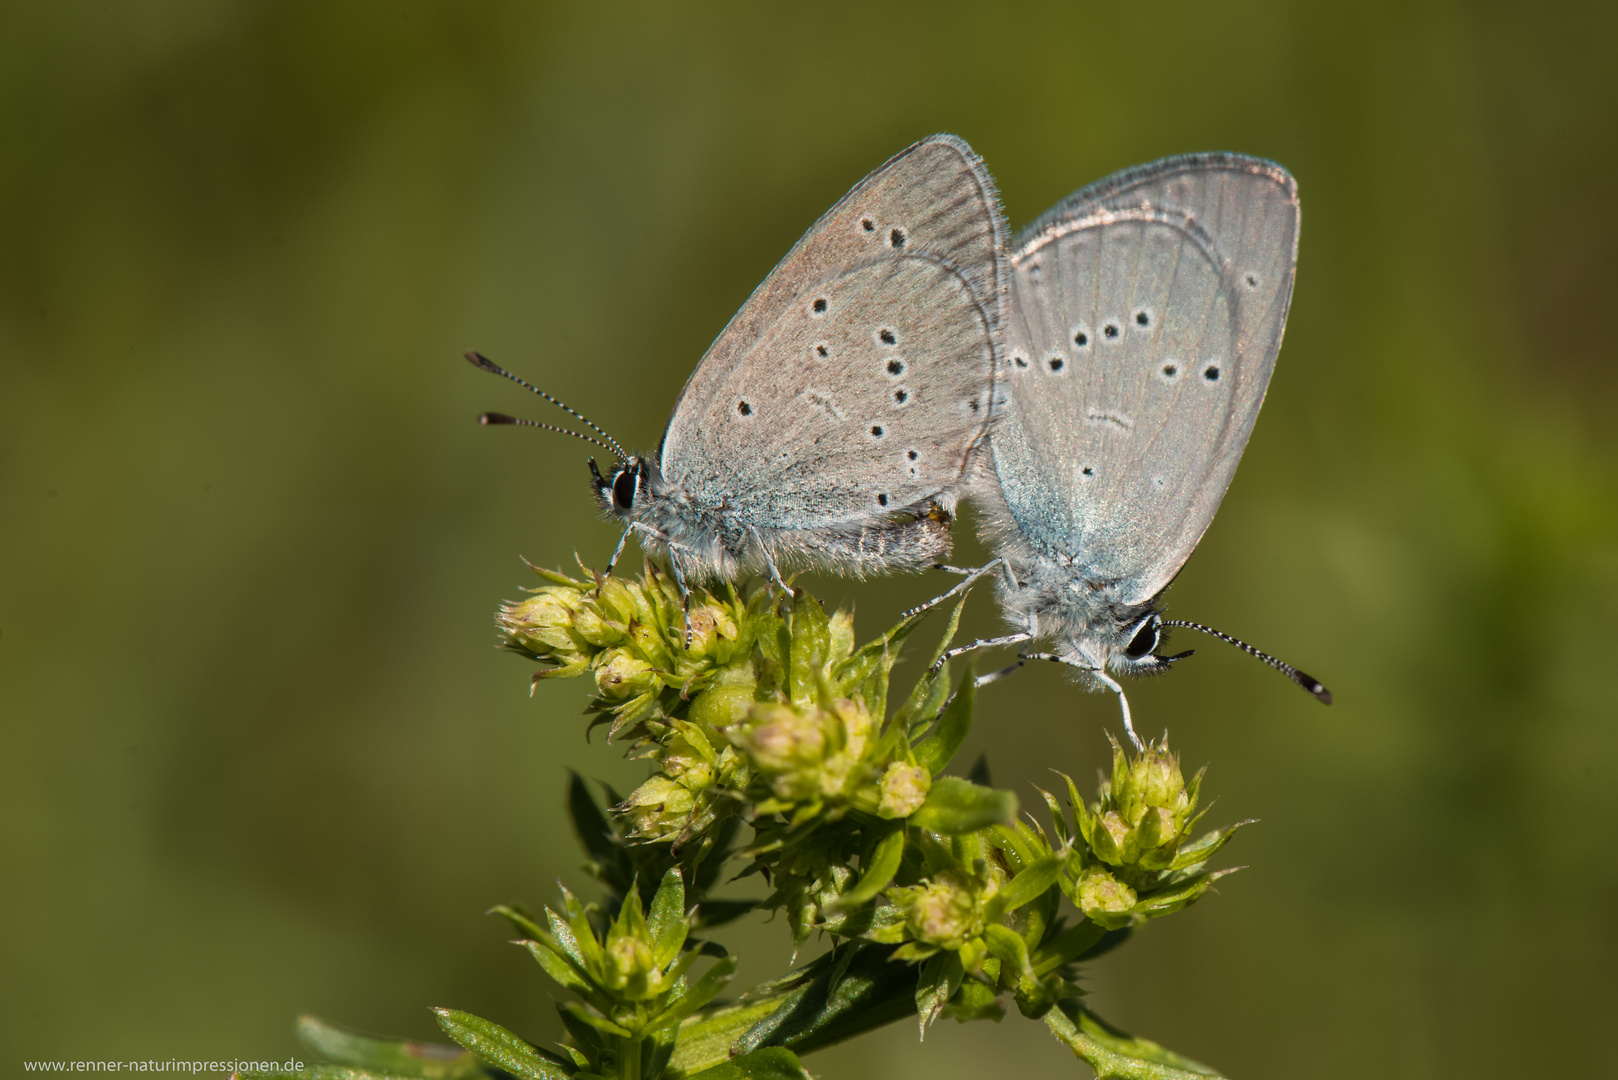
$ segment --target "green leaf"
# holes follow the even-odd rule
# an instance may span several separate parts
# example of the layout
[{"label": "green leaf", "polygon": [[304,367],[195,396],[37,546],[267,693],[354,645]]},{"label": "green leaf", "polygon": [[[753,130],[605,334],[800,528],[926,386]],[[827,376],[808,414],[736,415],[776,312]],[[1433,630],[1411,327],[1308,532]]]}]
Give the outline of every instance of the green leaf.
[{"label": "green leaf", "polygon": [[1002,961],[1002,970],[1008,977],[1006,981],[1015,986],[1025,980],[1033,980],[1034,974],[1025,941],[1013,930],[1001,924],[992,923],[984,929],[984,939],[990,954]]},{"label": "green leaf", "polygon": [[928,773],[935,776],[947,766],[968,733],[972,719],[975,700],[975,664],[968,663],[965,674],[953,698],[949,702],[932,731],[913,746],[917,764],[927,769]]},{"label": "green leaf", "polygon": [[1223,829],[1210,832],[1192,843],[1182,846],[1176,856],[1167,869],[1172,872],[1191,868],[1207,861],[1227,843],[1238,829],[1253,823],[1254,818],[1237,822]]},{"label": "green leaf", "polygon": [[905,836],[903,827],[893,829],[877,843],[869,859],[865,860],[860,881],[823,908],[827,914],[837,914],[855,909],[873,900],[890,883],[900,867],[904,852]]},{"label": "green leaf", "polygon": [[525,1080],[568,1080],[568,1070],[543,1056],[530,1044],[502,1026],[462,1011],[438,1008],[433,1010],[440,1026],[453,1040],[485,1061]]},{"label": "green leaf", "polygon": [[1196,875],[1174,885],[1139,898],[1130,913],[1146,918],[1157,917],[1179,911],[1200,899],[1217,880],[1242,868],[1238,867],[1207,874]]},{"label": "green leaf", "polygon": [[1201,1080],[1222,1075],[1212,1068],[1174,1053],[1148,1040],[1132,1037],[1102,1021],[1076,1000],[1069,1000],[1048,1011],[1043,1018],[1051,1032],[1095,1072],[1097,1080]]},{"label": "green leaf", "polygon": [[671,868],[664,875],[652,902],[647,926],[651,935],[654,961],[659,969],[665,967],[677,956],[689,930],[685,909],[685,895],[682,876],[677,868]]},{"label": "green leaf", "polygon": [[1043,976],[1087,954],[1106,934],[1105,929],[1092,922],[1085,920],[1044,941],[1031,955],[1030,960],[1036,975]]},{"label": "green leaf", "polygon": [[602,1034],[620,1038],[632,1037],[633,1033],[626,1028],[616,1023],[576,1002],[563,1002],[556,1005],[559,1011]]},{"label": "green leaf", "polygon": [[[441,1044],[376,1039],[345,1030],[308,1015],[298,1017],[295,1030],[299,1043],[340,1065],[378,1071],[394,1076],[417,1078],[424,1080],[480,1080],[486,1075],[474,1054],[456,1047]],[[359,1076],[363,1074],[350,1071],[348,1075]]]},{"label": "green leaf", "polygon": [[951,952],[936,955],[924,962],[919,971],[915,998],[920,1034],[924,1037],[926,1029],[938,1016],[959,988],[965,973],[957,956]]},{"label": "green leaf", "polygon": [[943,696],[948,691],[948,665],[944,664],[935,672],[932,666],[938,663],[954,638],[966,598],[964,594],[954,608],[944,634],[935,649],[924,673],[913,688],[908,698],[895,714],[894,721],[908,730],[916,724],[919,718],[930,718],[943,704]]},{"label": "green leaf", "polygon": [[649,1021],[645,1029],[647,1033],[677,1024],[713,999],[734,973],[737,962],[734,957],[726,956],[720,959],[677,1000],[668,1008]]},{"label": "green leaf", "polygon": [[1038,860],[1015,875],[988,903],[985,913],[987,919],[994,920],[1036,899],[1056,883],[1065,862],[1064,855],[1050,855]]},{"label": "green leaf", "polygon": [[809,1075],[802,1067],[797,1056],[789,1050],[776,1047],[752,1051],[690,1076],[687,1080],[809,1080]]},{"label": "green leaf", "polygon": [[498,905],[488,910],[487,914],[497,914],[506,918],[520,934],[527,938],[539,938],[545,936],[545,930],[525,910],[507,905]]},{"label": "green leaf", "polygon": [[592,797],[586,782],[578,773],[570,770],[567,811],[576,836],[589,857],[598,867],[598,877],[616,894],[621,894],[628,884],[624,866],[625,856],[623,844],[607,817]]},{"label": "green leaf", "polygon": [[973,979],[963,981],[956,995],[943,1011],[942,1015],[961,1022],[986,1019],[997,1022],[1004,1018],[1005,1008],[999,1001],[995,990],[981,982]]},{"label": "green leaf", "polygon": [[544,940],[526,940],[519,943],[530,952],[546,973],[561,986],[582,994],[588,994],[592,989],[590,982],[574,963]]},{"label": "green leaf", "polygon": [[1018,803],[1015,793],[980,787],[960,778],[944,777],[935,780],[924,803],[909,819],[910,823],[922,829],[950,835],[964,834],[996,824],[1011,824],[1015,819]]},{"label": "green leaf", "polygon": [[796,703],[806,703],[814,700],[820,674],[829,654],[830,638],[829,622],[820,601],[799,590],[795,595],[790,622],[791,638],[789,676],[789,698]]},{"label": "green leaf", "polygon": [[784,1046],[801,1054],[914,1015],[915,968],[891,961],[892,950],[887,946],[861,944],[833,991],[828,989],[834,961],[830,954],[818,958],[793,976],[804,981],[783,997],[781,1004],[734,1041],[732,1050],[746,1052],[769,1045]]}]

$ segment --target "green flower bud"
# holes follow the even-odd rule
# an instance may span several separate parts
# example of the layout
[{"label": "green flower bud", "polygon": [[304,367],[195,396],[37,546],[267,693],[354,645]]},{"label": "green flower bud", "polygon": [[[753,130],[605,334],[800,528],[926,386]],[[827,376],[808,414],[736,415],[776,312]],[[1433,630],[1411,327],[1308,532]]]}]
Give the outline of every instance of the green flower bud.
[{"label": "green flower bud", "polygon": [[1114,929],[1127,925],[1132,921],[1131,912],[1137,901],[1136,892],[1118,880],[1102,866],[1093,864],[1081,870],[1077,883],[1077,904],[1088,919],[1105,928]]},{"label": "green flower bud", "polygon": [[626,648],[615,648],[603,653],[598,661],[596,672],[598,690],[603,697],[618,700],[625,700],[650,691],[661,690],[662,683],[651,664],[635,656]]},{"label": "green flower bud", "polygon": [[823,799],[838,800],[868,791],[870,804],[874,809],[880,794],[875,784],[865,783],[879,767],[863,760],[870,747],[875,722],[861,701],[840,698],[829,710],[813,705],[766,703],[752,705],[745,722],[728,727],[724,734],[745,753],[762,780],[766,782],[777,801],[790,803]]},{"label": "green flower bud", "polygon": [[1188,786],[1180,768],[1178,757],[1169,750],[1166,741],[1150,743],[1139,757],[1129,757],[1115,740],[1112,778],[1102,786],[1100,799],[1089,809],[1076,801],[1081,833],[1095,858],[1113,867],[1137,867],[1145,871],[1161,870],[1170,866],[1196,819],[1195,810],[1201,773]]},{"label": "green flower bud", "polygon": [[979,905],[970,881],[960,875],[947,871],[928,884],[917,887],[905,896],[906,922],[912,936],[923,943],[959,949],[978,928]]},{"label": "green flower bud", "polygon": [[645,983],[648,977],[656,968],[653,952],[647,943],[634,936],[609,936],[606,952],[609,962],[606,984],[611,989],[620,990],[635,984]]},{"label": "green flower bud", "polygon": [[879,810],[880,815],[890,819],[909,816],[924,802],[931,785],[931,777],[925,768],[895,761],[889,764],[882,777]]},{"label": "green flower bud", "polygon": [[695,800],[692,790],[666,775],[658,774],[638,786],[616,810],[627,823],[631,834],[638,840],[649,842],[671,839],[685,831],[690,823]]},{"label": "green flower bud", "polygon": [[687,714],[691,722],[711,731],[725,729],[744,720],[755,703],[754,697],[758,678],[750,663],[741,667],[725,669],[719,673],[715,682],[693,698]]},{"label": "green flower bud", "polygon": [[504,603],[497,617],[497,624],[512,645],[548,659],[565,659],[586,651],[589,645],[574,630],[574,618],[584,604],[578,590],[564,587],[551,587],[538,590],[525,601]]},{"label": "green flower bud", "polygon": [[963,952],[962,963],[974,970],[980,961],[981,943],[975,943],[984,927],[984,906],[999,890],[1001,882],[998,870],[991,869],[981,860],[977,860],[974,873],[959,869],[944,870],[919,885],[889,889],[887,895],[905,914],[906,926],[912,938],[919,943],[957,951],[970,948],[970,956]]}]

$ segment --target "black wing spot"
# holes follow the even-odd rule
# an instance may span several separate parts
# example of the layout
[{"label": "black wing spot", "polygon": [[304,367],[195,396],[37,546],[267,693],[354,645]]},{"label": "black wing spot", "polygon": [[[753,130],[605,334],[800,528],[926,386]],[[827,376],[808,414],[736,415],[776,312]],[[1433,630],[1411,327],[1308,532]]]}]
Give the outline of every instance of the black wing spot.
[{"label": "black wing spot", "polygon": [[744,400],[738,402],[737,409],[740,415],[745,417],[751,415],[752,409],[749,403]]},{"label": "black wing spot", "polygon": [[827,345],[823,343],[821,344],[817,344],[815,348],[816,353],[819,357],[824,358],[829,356],[829,349]]},{"label": "black wing spot", "polygon": [[910,394],[907,389],[901,388],[895,391],[893,396],[896,403],[902,405],[906,403]]},{"label": "black wing spot", "polygon": [[1086,477],[1094,476],[1094,469],[1090,466],[1084,466],[1081,470],[1081,474]]},{"label": "black wing spot", "polygon": [[896,250],[901,249],[905,246],[907,239],[905,231],[902,228],[896,227],[890,231],[889,240],[891,247]]},{"label": "black wing spot", "polygon": [[971,412],[975,413],[980,410],[980,402],[974,398],[972,399],[968,399],[967,403]]},{"label": "black wing spot", "polygon": [[877,495],[877,500],[878,504],[884,507],[888,505],[888,495],[884,493]]},{"label": "black wing spot", "polygon": [[888,361],[886,368],[889,374],[895,376],[899,376],[903,374],[905,370],[905,365],[902,360],[896,358]]},{"label": "black wing spot", "polygon": [[1025,368],[1028,366],[1025,358],[1019,354],[1014,354],[1013,359],[1014,364],[1019,368]]},{"label": "black wing spot", "polygon": [[879,425],[873,425],[870,430],[871,435],[876,438],[882,438],[884,435],[884,429]]},{"label": "black wing spot", "polygon": [[878,338],[884,345],[896,345],[896,336],[893,330],[883,327],[878,332]]},{"label": "black wing spot", "polygon": [[912,461],[918,460],[919,455],[918,451],[912,449],[907,452],[907,458]]},{"label": "black wing spot", "polygon": [[1064,366],[1064,360],[1060,357],[1053,356],[1049,358],[1047,362],[1049,367],[1052,372],[1060,372]]},{"label": "black wing spot", "polygon": [[1220,370],[1218,366],[1214,364],[1209,364],[1203,372],[1204,379],[1210,383],[1217,382],[1220,376]]},{"label": "black wing spot", "polygon": [[1250,272],[1245,275],[1245,282],[1250,289],[1256,289],[1259,284],[1259,277],[1255,274]]},{"label": "black wing spot", "polygon": [[813,313],[819,314],[826,313],[828,306],[828,301],[823,297],[814,299],[812,306]]},{"label": "black wing spot", "polygon": [[861,220],[861,227],[866,232],[874,232],[876,227],[874,221],[868,217]]},{"label": "black wing spot", "polygon": [[1119,336],[1120,331],[1118,326],[1113,323],[1107,323],[1103,329],[1103,334],[1105,338],[1110,340],[1115,339]]}]

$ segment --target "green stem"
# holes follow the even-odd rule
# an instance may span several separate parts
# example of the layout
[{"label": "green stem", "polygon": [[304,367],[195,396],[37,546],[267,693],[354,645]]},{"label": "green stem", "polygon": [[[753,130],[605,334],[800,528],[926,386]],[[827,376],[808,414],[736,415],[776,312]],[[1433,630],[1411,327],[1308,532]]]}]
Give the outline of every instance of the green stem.
[{"label": "green stem", "polygon": [[641,1080],[642,1072],[642,1054],[643,1038],[637,1034],[627,1038],[620,1038],[619,1080]]},{"label": "green stem", "polygon": [[1129,1036],[1110,1027],[1079,1003],[1070,1001],[1048,1011],[1043,1019],[1053,1034],[1094,1071],[1098,1080],[1205,1080],[1223,1075],[1211,1068],[1167,1050],[1154,1042]]}]

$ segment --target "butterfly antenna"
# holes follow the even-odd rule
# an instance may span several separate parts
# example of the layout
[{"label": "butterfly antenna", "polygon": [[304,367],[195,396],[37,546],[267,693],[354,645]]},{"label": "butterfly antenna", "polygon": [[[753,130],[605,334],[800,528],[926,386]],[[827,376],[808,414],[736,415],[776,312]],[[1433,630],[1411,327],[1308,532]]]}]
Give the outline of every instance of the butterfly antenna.
[{"label": "butterfly antenna", "polygon": [[[477,368],[504,377],[527,389],[573,416],[607,441],[602,443],[592,439],[586,439],[615,452],[621,460],[627,461],[630,456],[613,437],[585,416],[558,399],[498,365],[475,351],[468,351],[464,357]],[[561,431],[565,430],[531,422],[523,422],[531,425]],[[509,418],[499,421],[484,420],[485,423],[507,423],[516,422]],[[578,433],[567,431],[565,433],[578,435]],[[504,414],[485,414],[491,416]]]},{"label": "butterfly antenna", "polygon": [[512,425],[533,427],[565,434],[594,444],[610,451],[614,448],[591,436],[553,425],[494,412],[485,412],[479,416],[478,423],[485,425]]},{"label": "butterfly antenna", "polygon": [[1333,700],[1331,693],[1317,680],[1296,668],[1232,636],[1198,623],[1180,620],[1163,620],[1165,626],[1189,628],[1212,636],[1236,647],[1284,674],[1325,704],[1331,704]]}]

